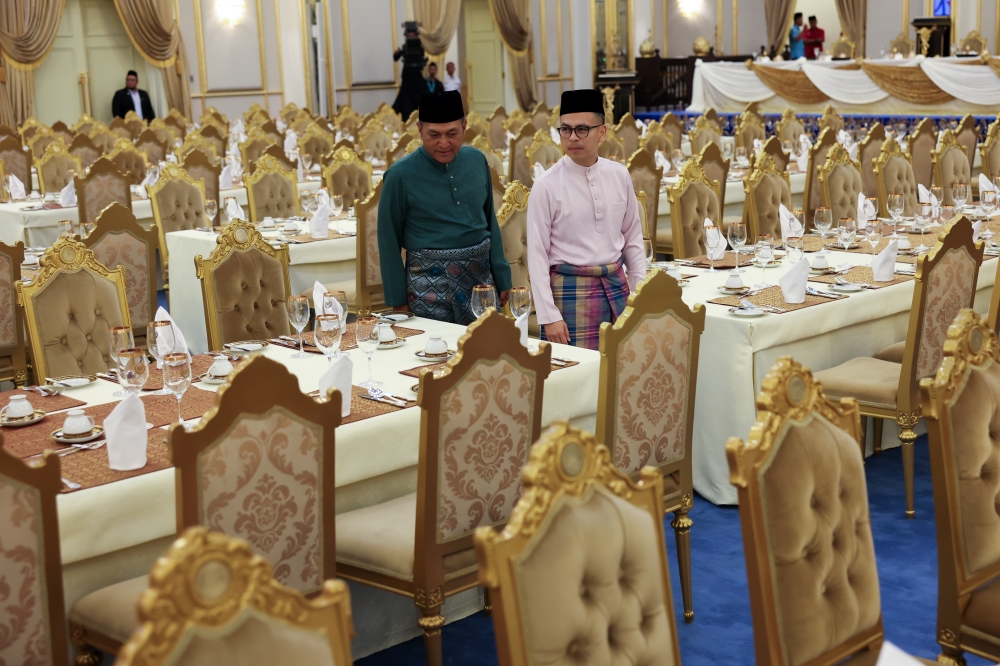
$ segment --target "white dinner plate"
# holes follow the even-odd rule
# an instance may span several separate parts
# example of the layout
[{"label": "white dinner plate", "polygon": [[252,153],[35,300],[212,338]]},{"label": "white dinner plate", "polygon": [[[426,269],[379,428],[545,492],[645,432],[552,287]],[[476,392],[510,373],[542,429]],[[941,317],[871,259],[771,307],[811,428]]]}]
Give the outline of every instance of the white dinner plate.
[{"label": "white dinner plate", "polygon": [[98,378],[94,375],[88,375],[86,376],[67,376],[51,378],[46,378],[47,383],[45,387],[66,388],[75,388],[88,385]]},{"label": "white dinner plate", "polygon": [[817,275],[824,275],[838,271],[835,267],[819,268],[810,267],[810,273]]},{"label": "white dinner plate", "polygon": [[865,288],[861,286],[856,284],[847,284],[843,285],[837,284],[830,284],[829,287],[835,291],[846,293],[853,293],[861,291]]},{"label": "white dinner plate", "polygon": [[733,314],[740,317],[753,318],[762,316],[769,313],[761,309],[756,308],[752,309],[732,307],[729,311]]},{"label": "white dinner plate", "polygon": [[746,286],[741,287],[736,289],[732,289],[724,286],[719,286],[718,289],[721,292],[728,295],[732,295],[736,296],[745,294],[750,291],[750,287]]},{"label": "white dinner plate", "polygon": [[416,317],[412,312],[404,313],[403,311],[398,313],[388,313],[379,315],[379,319],[390,321],[394,323],[399,323]]},{"label": "white dinner plate", "polygon": [[223,346],[228,351],[245,354],[259,351],[268,346],[268,342],[261,340],[249,340],[237,342],[228,343]]},{"label": "white dinner plate", "polygon": [[198,381],[204,383],[212,385],[222,385],[228,381],[228,377],[210,377],[207,372],[198,378]]},{"label": "white dinner plate", "polygon": [[451,359],[457,351],[449,349],[448,354],[436,355],[429,355],[423,350],[419,350],[414,353],[416,357],[423,361],[432,362],[445,362]]}]

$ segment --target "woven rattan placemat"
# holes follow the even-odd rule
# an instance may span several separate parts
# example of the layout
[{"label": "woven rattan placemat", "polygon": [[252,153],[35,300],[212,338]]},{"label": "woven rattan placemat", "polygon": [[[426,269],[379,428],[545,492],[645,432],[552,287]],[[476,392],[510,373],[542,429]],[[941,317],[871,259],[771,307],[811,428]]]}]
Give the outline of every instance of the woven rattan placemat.
[{"label": "woven rattan placemat", "polygon": [[[737,307],[741,305],[741,300],[746,299],[755,305],[780,308],[788,312],[839,300],[845,296],[840,296],[835,299],[806,294],[804,302],[799,304],[790,304],[785,302],[780,286],[772,286],[762,290],[754,296],[727,296],[707,301],[710,303],[728,306]],[[774,314],[783,314],[775,311]]]}]

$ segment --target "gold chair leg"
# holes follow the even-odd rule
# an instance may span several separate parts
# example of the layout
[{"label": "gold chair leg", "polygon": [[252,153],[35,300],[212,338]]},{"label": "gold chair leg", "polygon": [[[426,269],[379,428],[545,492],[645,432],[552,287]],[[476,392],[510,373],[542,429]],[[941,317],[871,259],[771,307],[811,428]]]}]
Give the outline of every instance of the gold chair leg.
[{"label": "gold chair leg", "polygon": [[70,639],[77,649],[77,653],[73,661],[74,666],[99,666],[103,659],[103,654],[86,643],[86,631],[79,626],[70,625]]},{"label": "gold chair leg", "polygon": [[942,646],[942,651],[938,656],[936,661],[940,664],[945,664],[949,666],[967,666],[967,662],[962,651]]},{"label": "gold chair leg", "polygon": [[428,666],[442,666],[443,655],[441,630],[445,622],[445,618],[440,613],[444,600],[441,587],[437,587],[427,592],[419,589],[415,591],[414,600],[422,615],[418,620],[418,625],[423,629],[425,649]]},{"label": "gold chair leg", "polygon": [[865,416],[861,416],[860,419],[861,426],[860,435],[860,448],[862,452],[862,457],[864,457],[866,450],[867,452],[866,444],[868,423],[869,417]]},{"label": "gold chair leg", "polygon": [[483,587],[484,602],[483,611],[485,616],[491,617],[492,613],[492,606],[490,597],[489,588]]},{"label": "gold chair leg", "polygon": [[882,439],[884,420],[878,417],[874,417],[874,432],[873,451],[873,455],[881,455],[882,451]]},{"label": "gold chair leg", "polygon": [[902,449],[906,514],[907,520],[915,517],[914,502],[914,442],[917,437],[914,429],[919,420],[919,411],[909,413],[897,413],[897,423],[901,429],[899,436]]},{"label": "gold chair leg", "polygon": [[688,514],[693,505],[693,501],[690,495],[683,497],[681,508],[674,512],[674,520],[670,523],[675,532],[679,575],[680,576],[685,623],[693,623],[694,615],[693,609],[690,536],[690,529],[693,523]]}]

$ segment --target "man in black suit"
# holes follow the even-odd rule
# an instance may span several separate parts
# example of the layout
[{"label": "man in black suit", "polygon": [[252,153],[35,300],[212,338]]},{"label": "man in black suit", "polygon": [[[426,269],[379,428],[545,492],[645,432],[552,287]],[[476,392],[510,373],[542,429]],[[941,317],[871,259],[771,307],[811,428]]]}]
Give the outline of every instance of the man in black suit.
[{"label": "man in black suit", "polygon": [[155,118],[155,114],[148,93],[144,90],[137,89],[138,77],[134,69],[127,72],[126,83],[126,88],[120,90],[115,93],[112,104],[113,116],[123,118],[128,111],[135,111],[140,118],[148,122]]}]

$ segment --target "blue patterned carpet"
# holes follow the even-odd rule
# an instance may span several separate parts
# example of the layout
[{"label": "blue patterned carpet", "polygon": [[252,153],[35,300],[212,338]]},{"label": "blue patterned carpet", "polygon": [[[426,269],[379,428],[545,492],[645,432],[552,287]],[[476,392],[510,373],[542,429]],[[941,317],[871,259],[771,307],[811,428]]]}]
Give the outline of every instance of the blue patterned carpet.
[{"label": "blue patterned carpet", "polygon": [[[886,636],[891,641],[914,655],[934,660],[938,652],[935,636],[937,587],[936,543],[932,492],[926,435],[916,444],[916,519],[905,520],[901,457],[899,447],[867,461],[866,470]],[[693,510],[692,548],[695,622],[684,625],[671,529],[666,527],[682,660],[685,666],[704,666],[718,664],[753,664],[753,637],[738,509],[734,507],[717,507],[698,497]],[[481,613],[446,626],[443,633],[445,664],[468,666],[497,665],[492,621]],[[358,666],[402,666],[426,664],[422,640],[418,638],[358,661]],[[968,655],[969,666],[990,663]]]}]

